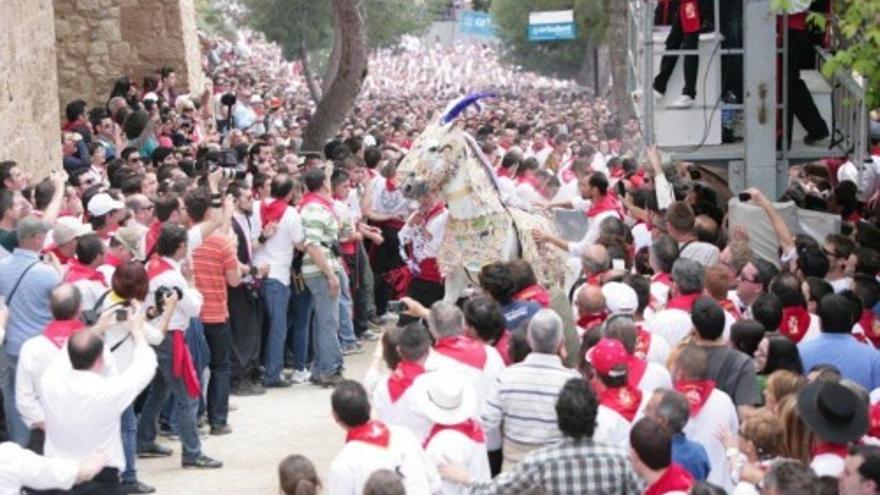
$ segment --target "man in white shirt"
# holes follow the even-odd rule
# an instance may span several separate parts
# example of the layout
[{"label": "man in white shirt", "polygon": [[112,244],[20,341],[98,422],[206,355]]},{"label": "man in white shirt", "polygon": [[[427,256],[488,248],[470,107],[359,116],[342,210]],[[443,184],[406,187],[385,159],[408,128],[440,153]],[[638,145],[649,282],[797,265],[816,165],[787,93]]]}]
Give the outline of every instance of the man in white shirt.
[{"label": "man in white shirt", "polygon": [[831,284],[836,294],[844,290],[851,288],[852,282],[852,278],[846,274],[846,267],[848,259],[855,249],[855,245],[853,241],[847,237],[837,234],[831,234],[826,237],[823,247],[824,252],[828,258],[829,264],[829,270],[824,279]]},{"label": "man in white shirt", "polygon": [[734,404],[728,395],[714,387],[714,382],[708,379],[708,354],[700,347],[688,345],[683,347],[676,357],[671,369],[675,390],[684,395],[691,407],[690,418],[684,429],[687,438],[702,445],[705,449],[709,459],[710,469],[707,481],[721,487],[728,493],[732,491],[734,487],[725,447],[717,433],[720,426],[724,426],[729,432],[739,431],[739,422]]},{"label": "man in white shirt", "polygon": [[80,463],[61,458],[49,458],[43,457],[29,450],[24,449],[13,442],[0,443],[0,495],[20,495],[22,488],[26,487],[37,490],[61,489],[68,490],[75,484],[85,483],[97,474],[103,467],[106,461],[106,455],[99,453],[92,454]]},{"label": "man in white shirt", "polygon": [[597,393],[599,403],[596,419],[596,429],[592,439],[611,445],[625,445],[629,437],[629,432],[636,416],[650,397],[631,384],[629,378],[631,356],[619,340],[604,337],[586,353],[586,358],[595,373],[591,384]]},{"label": "man in white shirt", "polygon": [[654,337],[658,336],[665,339],[670,348],[674,348],[680,342],[686,338],[692,329],[690,314],[694,301],[702,295],[704,280],[704,268],[698,262],[685,258],[679,258],[673,266],[672,275],[674,282],[666,308],[654,314],[646,322],[645,327]]},{"label": "man in white shirt", "polygon": [[[261,286],[261,294],[268,318],[268,338],[265,344],[264,360],[265,372],[263,384],[267,387],[288,387],[292,384],[282,376],[284,360],[283,356],[288,333],[288,311],[290,296],[291,267],[294,256],[295,246],[303,242],[304,236],[301,218],[297,210],[289,205],[294,193],[294,181],[289,175],[279,174],[272,179],[270,193],[272,198],[261,203],[259,209],[261,223],[256,227],[264,229],[258,240],[263,244],[255,250],[253,261],[254,265],[269,265],[269,271]],[[309,332],[307,328],[294,328],[294,333]]]},{"label": "man in white shirt", "polygon": [[670,291],[672,287],[672,279],[671,274],[674,263],[679,257],[679,248],[677,243],[668,235],[662,234],[654,240],[649,250],[649,263],[654,273],[651,278],[650,291],[651,302],[649,306],[654,311],[658,311],[663,308],[668,300]]},{"label": "man in white shirt", "polygon": [[101,449],[109,455],[107,465],[91,483],[103,489],[102,493],[116,493],[120,486],[119,473],[126,465],[122,446],[120,418],[123,412],[154,377],[157,363],[155,354],[146,341],[143,331],[144,315],[134,313],[131,317],[131,334],[135,344],[133,362],[122,374],[106,377],[101,375],[105,367],[103,338],[92,331],[77,332],[68,340],[66,353],[58,355],[42,377],[40,402],[45,415],[46,435],[45,453],[48,458],[63,458],[77,463],[85,461],[93,451]]},{"label": "man in white shirt", "polygon": [[336,386],[331,398],[334,419],[346,432],[346,444],[332,461],[327,477],[327,492],[336,495],[361,495],[366,481],[373,472],[383,468],[399,473],[403,479],[407,494],[428,494],[437,493],[441,486],[441,480],[434,464],[424,451],[416,437],[406,428],[387,425],[380,421],[370,420],[370,406],[365,389],[360,383],[349,380],[341,380]]},{"label": "man in white shirt", "polygon": [[424,441],[429,433],[432,422],[414,407],[414,398],[419,394],[423,379],[426,375],[425,365],[431,346],[430,336],[420,322],[414,322],[399,330],[397,349],[401,357],[401,361],[388,377],[381,379],[374,389],[371,401],[375,410],[374,416],[384,423],[406,427],[410,429],[420,441]]},{"label": "man in white shirt", "polygon": [[76,259],[71,260],[64,281],[70,283],[78,288],[82,299],[82,307],[91,310],[103,295],[109,291],[109,282],[98,268],[104,263],[104,254],[107,249],[103,241],[94,232],[81,236],[78,240],[76,248]]},{"label": "man in white shirt", "polygon": [[[156,246],[156,257],[149,262],[146,268],[150,283],[149,295],[155,296],[161,286],[163,292],[174,291],[178,293],[179,300],[172,315],[163,342],[155,348],[158,356],[158,372],[142,410],[138,425],[138,455],[142,457],[166,457],[172,454],[171,450],[156,443],[158,415],[169,395],[173,395],[178,422],[178,430],[182,446],[182,466],[189,468],[222,468],[222,463],[203,454],[196,424],[198,401],[201,390],[198,377],[183,336],[191,319],[200,315],[203,299],[201,294],[195,287],[191,270],[180,265],[187,255],[187,232],[179,225],[168,223],[162,227]],[[158,310],[158,303],[155,297],[148,297],[148,302]]]}]

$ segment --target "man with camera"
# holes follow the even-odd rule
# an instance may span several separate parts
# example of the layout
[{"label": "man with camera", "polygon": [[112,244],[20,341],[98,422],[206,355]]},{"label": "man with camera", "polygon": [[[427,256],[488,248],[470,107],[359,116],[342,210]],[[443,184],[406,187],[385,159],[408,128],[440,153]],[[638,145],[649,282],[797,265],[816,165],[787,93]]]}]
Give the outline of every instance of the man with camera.
[{"label": "man with camera", "polygon": [[161,230],[156,246],[156,256],[147,264],[147,273],[150,280],[151,304],[156,309],[155,314],[161,314],[165,300],[164,295],[171,291],[177,292],[179,301],[171,318],[167,332],[161,344],[155,348],[158,361],[158,371],[142,411],[138,426],[138,456],[168,456],[170,451],[156,443],[157,430],[156,425],[160,411],[169,395],[173,395],[175,411],[182,448],[182,466],[186,468],[212,469],[222,467],[222,463],[202,454],[196,419],[200,393],[200,385],[184,335],[191,318],[199,316],[203,302],[202,294],[194,287],[192,272],[183,263],[188,251],[187,231],[175,224],[166,224]]}]

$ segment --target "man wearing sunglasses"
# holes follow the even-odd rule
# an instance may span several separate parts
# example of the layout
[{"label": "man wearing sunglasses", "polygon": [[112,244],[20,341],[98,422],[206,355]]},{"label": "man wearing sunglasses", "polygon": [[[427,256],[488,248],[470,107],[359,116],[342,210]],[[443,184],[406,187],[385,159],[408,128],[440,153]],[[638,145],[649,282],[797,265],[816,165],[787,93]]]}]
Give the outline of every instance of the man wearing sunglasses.
[{"label": "man wearing sunglasses", "polygon": [[855,249],[855,245],[852,240],[842,235],[836,234],[830,234],[825,238],[825,242],[822,249],[829,262],[829,269],[825,279],[833,286],[835,294],[850,288],[852,284],[852,278],[846,275],[846,269],[847,261],[849,257]]}]

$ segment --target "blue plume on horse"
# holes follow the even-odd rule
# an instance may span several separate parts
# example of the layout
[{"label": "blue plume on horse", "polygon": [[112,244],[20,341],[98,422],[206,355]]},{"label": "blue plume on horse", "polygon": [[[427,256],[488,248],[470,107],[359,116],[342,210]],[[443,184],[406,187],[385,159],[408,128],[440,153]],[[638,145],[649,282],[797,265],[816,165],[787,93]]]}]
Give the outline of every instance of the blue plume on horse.
[{"label": "blue plume on horse", "polygon": [[468,107],[477,103],[481,99],[494,97],[498,96],[493,93],[475,93],[464,96],[455,102],[447,109],[439,121],[442,126],[452,121],[462,112]]}]

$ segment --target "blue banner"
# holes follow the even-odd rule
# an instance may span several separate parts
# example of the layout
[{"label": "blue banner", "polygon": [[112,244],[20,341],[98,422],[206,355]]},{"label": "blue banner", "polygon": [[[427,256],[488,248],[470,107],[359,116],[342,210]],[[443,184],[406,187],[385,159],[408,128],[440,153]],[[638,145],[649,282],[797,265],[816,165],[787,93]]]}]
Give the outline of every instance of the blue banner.
[{"label": "blue banner", "polygon": [[490,14],[484,12],[472,11],[460,11],[458,27],[460,33],[488,37],[495,37],[495,27]]},{"label": "blue banner", "polygon": [[577,36],[574,22],[565,22],[562,23],[532,24],[528,26],[528,39],[531,41],[551,41],[573,39]]}]

